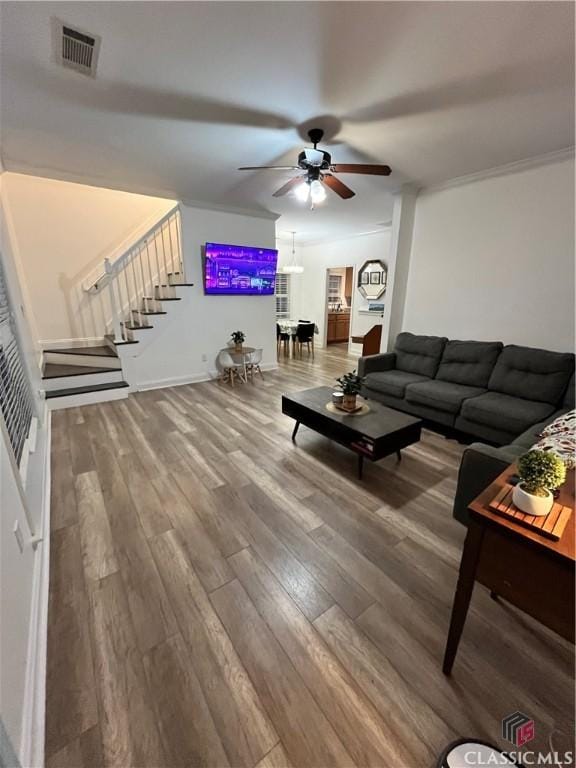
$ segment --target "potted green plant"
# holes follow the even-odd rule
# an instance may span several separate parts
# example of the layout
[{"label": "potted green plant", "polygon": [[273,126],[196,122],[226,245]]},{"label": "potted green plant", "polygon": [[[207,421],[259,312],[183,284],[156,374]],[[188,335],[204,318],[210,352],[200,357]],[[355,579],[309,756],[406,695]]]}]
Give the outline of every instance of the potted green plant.
[{"label": "potted green plant", "polygon": [[518,474],[520,481],[513,489],[513,501],[516,507],[527,514],[538,516],[546,516],[550,511],[553,504],[553,496],[551,491],[557,489],[566,479],[566,468],[564,463],[558,455],[551,451],[531,450],[518,459]]},{"label": "potted green plant", "polygon": [[358,375],[357,376],[356,370],[345,374],[341,377],[336,379],[343,394],[343,402],[342,407],[347,410],[354,410],[356,407],[356,399],[361,390],[364,379]]},{"label": "potted green plant", "polygon": [[236,352],[241,352],[243,343],[245,340],[245,336],[244,332],[238,330],[231,333],[231,337],[234,343]]}]

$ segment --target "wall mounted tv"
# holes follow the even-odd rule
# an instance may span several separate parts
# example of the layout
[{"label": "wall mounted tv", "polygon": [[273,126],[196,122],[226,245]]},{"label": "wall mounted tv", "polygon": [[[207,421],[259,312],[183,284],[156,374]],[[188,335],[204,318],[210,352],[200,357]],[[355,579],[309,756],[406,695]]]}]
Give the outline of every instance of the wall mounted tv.
[{"label": "wall mounted tv", "polygon": [[277,250],[254,247],[213,243],[206,243],[204,263],[204,286],[206,294],[225,295],[273,295],[275,290],[275,280],[278,254]]}]

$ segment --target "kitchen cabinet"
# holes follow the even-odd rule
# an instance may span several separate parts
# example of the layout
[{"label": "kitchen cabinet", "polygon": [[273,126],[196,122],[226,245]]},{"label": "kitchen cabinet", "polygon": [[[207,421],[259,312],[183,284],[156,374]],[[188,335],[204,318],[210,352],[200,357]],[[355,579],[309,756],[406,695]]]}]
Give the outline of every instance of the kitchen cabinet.
[{"label": "kitchen cabinet", "polygon": [[327,343],[336,343],[347,342],[350,334],[350,312],[328,312]]}]

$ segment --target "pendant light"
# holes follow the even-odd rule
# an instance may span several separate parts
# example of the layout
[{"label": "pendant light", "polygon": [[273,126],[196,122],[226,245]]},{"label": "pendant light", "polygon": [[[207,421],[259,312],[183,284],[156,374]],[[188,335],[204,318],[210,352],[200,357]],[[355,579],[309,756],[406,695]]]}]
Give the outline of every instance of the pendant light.
[{"label": "pendant light", "polygon": [[304,268],[296,263],[295,246],[295,236],[296,232],[292,230],[292,258],[290,263],[282,268],[283,273],[290,274],[300,274],[304,272]]}]

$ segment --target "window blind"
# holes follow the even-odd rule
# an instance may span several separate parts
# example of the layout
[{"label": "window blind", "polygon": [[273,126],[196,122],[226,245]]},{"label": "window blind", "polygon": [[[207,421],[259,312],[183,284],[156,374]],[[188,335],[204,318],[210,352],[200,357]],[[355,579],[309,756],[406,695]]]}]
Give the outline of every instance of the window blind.
[{"label": "window blind", "polygon": [[290,274],[278,273],[276,275],[275,289],[276,305],[276,318],[290,318]]},{"label": "window blind", "polygon": [[0,263],[0,407],[6,426],[10,443],[18,465],[21,460],[25,442],[29,432],[31,423],[34,413],[33,401],[30,384],[24,366],[10,304],[6,282],[1,262]]}]

